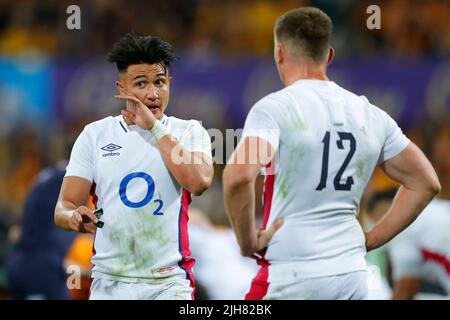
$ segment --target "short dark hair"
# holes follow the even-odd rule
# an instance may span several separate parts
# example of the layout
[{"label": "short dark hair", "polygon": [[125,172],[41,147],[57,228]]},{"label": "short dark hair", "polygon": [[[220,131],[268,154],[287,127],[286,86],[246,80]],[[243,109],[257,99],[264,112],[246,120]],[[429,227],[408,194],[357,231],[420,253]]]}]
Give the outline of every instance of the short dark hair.
[{"label": "short dark hair", "polygon": [[301,52],[310,58],[315,62],[322,62],[326,59],[331,42],[331,38],[333,27],[330,17],[318,8],[310,7],[303,7],[288,11],[276,19],[274,30],[276,39],[282,42],[284,41],[291,42],[295,47],[300,48]]},{"label": "short dark hair", "polygon": [[148,36],[138,36],[133,33],[127,33],[126,35],[115,43],[112,49],[108,54],[108,61],[112,63],[116,63],[117,68],[121,72],[126,70],[129,65],[138,64],[161,64],[165,71],[176,58],[172,45],[162,40],[158,37]]},{"label": "short dark hair", "polygon": [[397,189],[395,188],[390,188],[382,191],[376,192],[370,197],[370,198],[367,203],[367,211],[369,214],[372,213],[375,207],[379,202],[384,201],[392,201],[397,193]]}]

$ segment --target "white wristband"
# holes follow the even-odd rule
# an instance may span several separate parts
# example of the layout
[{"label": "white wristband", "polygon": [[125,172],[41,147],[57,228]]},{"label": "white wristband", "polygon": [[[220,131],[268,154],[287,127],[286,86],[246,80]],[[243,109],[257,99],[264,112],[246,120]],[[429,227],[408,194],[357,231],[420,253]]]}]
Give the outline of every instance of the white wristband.
[{"label": "white wristband", "polygon": [[156,139],[158,141],[164,136],[168,134],[169,134],[169,132],[167,128],[163,125],[161,121],[157,120],[156,120],[153,125],[150,131]]}]

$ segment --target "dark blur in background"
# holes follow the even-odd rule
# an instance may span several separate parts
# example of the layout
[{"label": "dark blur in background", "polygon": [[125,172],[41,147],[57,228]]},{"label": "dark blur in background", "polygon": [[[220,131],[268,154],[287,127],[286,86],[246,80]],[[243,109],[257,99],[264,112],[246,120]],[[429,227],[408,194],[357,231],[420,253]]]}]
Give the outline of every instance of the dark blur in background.
[{"label": "dark blur in background", "polygon": [[[106,55],[113,43],[129,31],[142,35],[156,35],[173,44],[179,58],[172,68],[172,94],[167,114],[182,118],[200,120],[206,128],[242,128],[248,109],[261,97],[282,87],[273,60],[273,26],[275,18],[287,10],[306,5],[317,6],[330,15],[334,24],[333,44],[337,56],[330,68],[330,78],[342,86],[364,96],[393,116],[411,139],[423,149],[437,170],[442,186],[441,198],[450,199],[450,0],[391,0],[387,1],[327,0],[305,1],[281,0],[274,1],[210,0],[114,0],[67,1],[63,0],[0,0],[0,288],[6,288],[6,277],[4,267],[15,245],[20,239],[25,199],[42,169],[68,157],[71,144],[87,123],[117,113],[121,105],[113,99],[117,74],[115,66],[106,63]],[[217,164],[215,185],[193,203],[204,211],[215,225],[227,225],[220,184],[222,165]],[[381,30],[370,30],[366,27],[367,7],[376,3],[381,9]],[[74,3],[81,8],[81,30],[68,30],[66,8]],[[392,186],[392,182],[377,170],[366,194]],[[88,268],[89,244],[84,241],[77,251]]]}]

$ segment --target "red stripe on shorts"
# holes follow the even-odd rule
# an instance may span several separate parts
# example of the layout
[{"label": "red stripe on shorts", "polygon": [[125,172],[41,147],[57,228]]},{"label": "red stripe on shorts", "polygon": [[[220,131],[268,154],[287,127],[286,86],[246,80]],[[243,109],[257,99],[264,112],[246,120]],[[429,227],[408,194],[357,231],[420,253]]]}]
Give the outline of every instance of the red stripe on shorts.
[{"label": "red stripe on shorts", "polygon": [[[247,300],[262,300],[267,293],[269,287],[268,278],[268,268],[270,264],[265,258],[266,249],[265,249],[258,253],[263,257],[257,260],[257,262],[261,267],[258,273],[252,282],[251,287],[249,291],[244,298]],[[275,175],[267,175],[265,179],[264,192],[264,212],[262,229],[266,229],[269,218],[271,209],[274,187],[275,179]],[[266,168],[270,167],[271,163],[269,163]]]}]

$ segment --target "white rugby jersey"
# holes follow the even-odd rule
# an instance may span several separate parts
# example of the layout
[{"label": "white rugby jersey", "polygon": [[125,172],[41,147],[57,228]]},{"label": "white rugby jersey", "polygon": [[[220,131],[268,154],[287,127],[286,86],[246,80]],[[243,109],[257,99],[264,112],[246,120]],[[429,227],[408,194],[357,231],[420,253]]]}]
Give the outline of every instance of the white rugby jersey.
[{"label": "white rugby jersey", "polygon": [[438,284],[450,295],[450,201],[438,199],[435,199],[428,205],[415,221],[388,244],[388,250],[392,265],[393,275],[394,280],[398,280],[403,277],[408,276],[418,276],[430,282]]},{"label": "white rugby jersey", "polygon": [[[129,282],[156,282],[173,277],[183,277],[190,280],[193,286],[192,269],[195,260],[190,257],[189,243],[187,231],[188,215],[188,206],[191,200],[191,194],[179,184],[167,168],[161,155],[156,140],[150,132],[135,125],[128,126],[120,115],[103,119],[87,125],[75,142],[65,176],[77,176],[91,181],[95,190],[94,200],[97,208],[103,208],[104,213],[101,219],[104,223],[103,228],[97,228],[95,236],[92,277]],[[207,131],[195,120],[181,120],[174,117],[163,116],[161,120],[171,134],[190,152],[202,152],[211,157],[211,144]]]},{"label": "white rugby jersey", "polygon": [[340,87],[331,81],[311,80],[298,80],[293,84],[258,101],[249,113],[244,126],[243,136],[257,136],[270,142],[278,151],[273,161],[276,174],[266,176],[264,195],[264,228],[271,225],[277,218],[284,218],[284,224],[273,236],[264,257],[268,265],[268,280],[280,281],[341,274],[365,269],[365,238],[357,219],[360,199],[376,165],[395,156],[405,148],[409,142],[393,119],[362,96],[358,96]]}]

